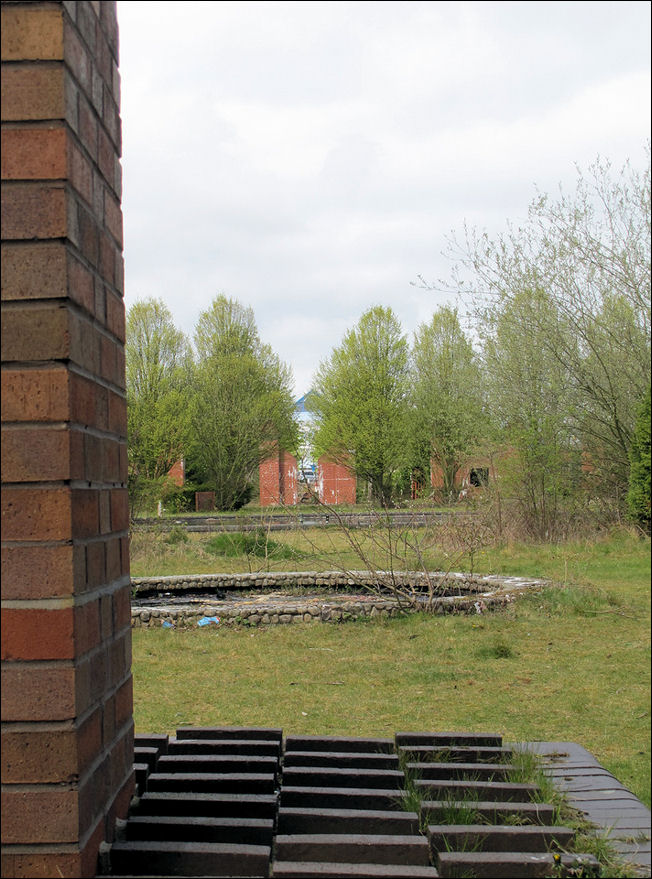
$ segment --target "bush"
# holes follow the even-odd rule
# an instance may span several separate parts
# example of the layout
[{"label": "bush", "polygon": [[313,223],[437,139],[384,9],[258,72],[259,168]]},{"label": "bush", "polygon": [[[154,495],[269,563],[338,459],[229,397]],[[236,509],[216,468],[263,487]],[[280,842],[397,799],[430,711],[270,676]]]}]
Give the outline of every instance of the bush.
[{"label": "bush", "polygon": [[649,534],[651,526],[651,394],[648,386],[647,395],[640,407],[634,432],[634,436],[630,450],[630,465],[629,488],[627,499],[629,514],[632,520]]},{"label": "bush", "polygon": [[272,540],[263,528],[247,533],[236,532],[219,534],[209,540],[206,545],[206,550],[212,554],[227,557],[252,556],[258,558],[289,559],[300,559],[305,554],[285,544]]}]

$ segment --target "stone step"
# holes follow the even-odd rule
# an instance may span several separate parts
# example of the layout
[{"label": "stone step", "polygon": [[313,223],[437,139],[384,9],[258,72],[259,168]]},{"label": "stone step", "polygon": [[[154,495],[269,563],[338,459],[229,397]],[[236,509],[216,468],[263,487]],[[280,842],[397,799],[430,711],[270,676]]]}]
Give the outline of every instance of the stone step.
[{"label": "stone step", "polygon": [[400,796],[396,790],[352,788],[318,787],[288,787],[284,785],[281,789],[281,805],[285,807],[380,810],[385,811],[400,808]]},{"label": "stone step", "polygon": [[282,834],[331,834],[364,833],[395,835],[411,835],[419,832],[419,819],[417,813],[394,810],[335,809],[319,808],[290,808],[282,806],[278,812],[278,832]]},{"label": "stone step", "polygon": [[231,739],[240,740],[273,741],[282,742],[282,729],[261,727],[195,727],[189,726],[177,728],[176,739],[194,739],[227,740]]},{"label": "stone step", "polygon": [[430,866],[430,852],[428,842],[422,836],[359,834],[318,834],[300,835],[277,835],[275,847],[275,858],[280,861],[299,861],[331,863],[338,862]]},{"label": "stone step", "polygon": [[141,763],[146,763],[148,766],[150,771],[153,771],[156,767],[157,762],[161,753],[159,749],[154,747],[136,746],[134,748],[134,764]]},{"label": "stone step", "polygon": [[465,798],[471,796],[480,799],[487,795],[494,801],[507,802],[515,801],[522,802],[533,799],[539,790],[538,785],[503,782],[487,781],[476,781],[445,779],[440,781],[431,779],[419,779],[414,782],[417,791],[424,796],[433,795],[434,799],[442,800],[449,799],[453,800]]},{"label": "stone step", "polygon": [[279,757],[281,752],[281,742],[269,740],[270,741],[251,739],[226,739],[222,740],[202,739],[179,739],[173,736],[168,743],[168,754],[214,754],[268,756]]},{"label": "stone step", "polygon": [[397,751],[400,756],[408,760],[416,760],[430,762],[465,762],[488,763],[507,763],[513,758],[513,750],[508,747],[446,747],[426,745],[412,745],[398,746]]},{"label": "stone step", "polygon": [[285,753],[283,760],[283,767],[316,766],[334,766],[342,768],[351,767],[373,769],[399,769],[399,760],[396,754],[354,752],[304,751],[292,751]]},{"label": "stone step", "polygon": [[452,779],[485,780],[505,778],[514,768],[512,764],[498,764],[450,762],[408,762],[405,766],[405,772],[424,779],[431,779],[435,780]]},{"label": "stone step", "polygon": [[182,791],[200,793],[262,793],[272,794],[276,787],[276,781],[274,773],[178,773],[174,772],[166,773],[156,772],[148,775],[146,791]]},{"label": "stone step", "polygon": [[143,841],[122,842],[114,842],[111,848],[111,864],[113,874],[126,873],[134,875],[236,877],[268,877],[271,852],[270,846],[226,844],[218,843]]},{"label": "stone step", "polygon": [[415,732],[400,732],[395,734],[396,748],[406,747],[425,746],[441,748],[460,747],[502,747],[503,741],[502,735],[490,733],[427,732],[420,733]]},{"label": "stone step", "polygon": [[163,734],[148,733],[146,734],[140,733],[134,735],[134,747],[150,747],[157,748],[161,754],[167,753],[169,739],[169,735]]},{"label": "stone step", "polygon": [[[536,879],[553,875],[563,877],[580,875],[584,877],[600,876],[600,865],[592,855],[555,855],[547,853],[503,852],[441,852],[438,859],[438,869],[440,877],[447,879],[464,875],[474,876],[478,879]],[[581,872],[573,872],[581,868]]]},{"label": "stone step", "polygon": [[457,802],[448,800],[439,801],[423,800],[420,804],[420,817],[429,824],[446,822],[450,817],[450,810],[458,808],[465,810],[472,809],[477,817],[472,823],[478,823],[477,818],[487,821],[492,824],[501,824],[508,820],[517,819],[525,823],[544,825],[550,825],[554,817],[555,811],[553,805],[528,802],[468,801]]},{"label": "stone step", "polygon": [[311,879],[311,877],[320,877],[320,879],[365,879],[437,879],[439,874],[434,867],[401,865],[341,863],[298,862],[274,861],[272,868],[272,876],[276,879]]},{"label": "stone step", "polygon": [[249,755],[235,755],[195,754],[187,755],[174,753],[162,756],[158,763],[157,769],[158,773],[256,773],[266,773],[275,774],[280,767],[277,758],[272,756],[253,757]]},{"label": "stone step", "polygon": [[133,763],[135,787],[136,787],[136,795],[141,795],[144,791],[146,787],[147,778],[150,772],[150,769],[147,763]]},{"label": "stone step", "polygon": [[399,770],[385,770],[353,768],[319,767],[288,767],[283,769],[282,786],[297,787],[301,786],[314,787],[324,787],[328,786],[366,788],[399,789],[403,787],[405,780],[403,772]]},{"label": "stone step", "polygon": [[294,735],[285,737],[285,752],[296,751],[316,751],[376,753],[394,753],[394,741],[390,739],[382,739],[351,737],[306,735],[305,736]]},{"label": "stone step", "polygon": [[190,842],[225,842],[241,844],[272,845],[274,833],[274,821],[270,819],[254,819],[250,818],[154,815],[136,815],[129,816],[124,832],[128,841],[141,840],[185,841]]},{"label": "stone step", "polygon": [[439,852],[459,851],[548,852],[556,843],[559,848],[567,848],[573,840],[574,832],[571,828],[556,826],[523,825],[428,825],[428,837],[433,855]]},{"label": "stone step", "polygon": [[277,794],[222,794],[179,792],[145,792],[139,800],[136,814],[146,815],[195,816],[249,818],[275,818],[278,801]]}]

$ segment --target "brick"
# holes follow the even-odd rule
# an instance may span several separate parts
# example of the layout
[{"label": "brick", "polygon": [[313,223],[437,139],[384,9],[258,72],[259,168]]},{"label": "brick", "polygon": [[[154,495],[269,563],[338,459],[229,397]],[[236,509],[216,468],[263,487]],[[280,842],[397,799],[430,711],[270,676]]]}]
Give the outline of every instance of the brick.
[{"label": "brick", "polygon": [[3,481],[6,483],[35,482],[74,479],[84,478],[82,462],[76,465],[71,459],[71,444],[74,440],[69,431],[63,429],[45,428],[25,428],[23,429],[3,429],[1,453]]},{"label": "brick", "polygon": [[74,27],[66,21],[63,29],[64,55],[66,63],[86,94],[90,96],[92,83],[92,63],[88,52]]},{"label": "brick", "polygon": [[92,266],[97,267],[99,263],[99,231],[98,222],[92,214],[79,203],[77,206],[77,218],[79,233],[79,245],[82,255],[90,262]]},{"label": "brick", "polygon": [[54,303],[33,308],[14,308],[5,310],[2,323],[2,361],[21,361],[26,362],[69,358],[71,351],[70,317],[67,307]]},{"label": "brick", "polygon": [[74,658],[76,650],[74,638],[74,613],[72,607],[61,609],[25,608],[4,608],[1,641],[1,654],[3,660],[45,660]]},{"label": "brick", "polygon": [[7,61],[44,60],[63,60],[63,18],[61,9],[43,8],[33,8],[21,6],[3,6],[2,11],[2,33],[1,42],[2,60]]},{"label": "brick", "polygon": [[94,280],[90,271],[69,252],[67,265],[68,273],[68,294],[70,298],[82,306],[90,314],[94,314]]},{"label": "brick", "polygon": [[105,541],[93,541],[86,544],[86,583],[89,589],[93,589],[105,583],[106,572],[105,563]]},{"label": "brick", "polygon": [[64,68],[62,64],[54,63],[49,65],[15,66],[7,65],[2,69],[1,86],[1,121],[30,121],[64,119],[66,114],[65,103]]},{"label": "brick", "polygon": [[107,229],[115,240],[118,246],[122,249],[123,243],[123,234],[122,215],[119,202],[107,192],[104,201],[104,223]]},{"label": "brick", "polygon": [[77,685],[74,669],[60,665],[47,667],[21,663],[3,666],[1,694],[3,722],[55,721],[63,721],[74,717],[77,712]]},{"label": "brick", "polygon": [[2,784],[53,783],[73,783],[85,771],[101,748],[100,712],[96,712],[78,728],[76,725],[44,730],[37,727],[29,731],[7,728],[2,731]]},{"label": "brick", "polygon": [[70,416],[71,420],[85,427],[94,427],[101,430],[107,430],[109,414],[108,407],[108,393],[105,388],[86,378],[73,373],[70,378]]},{"label": "brick", "polygon": [[75,654],[79,656],[91,650],[100,644],[101,640],[100,615],[100,601],[98,599],[76,607],[74,611],[74,640]]},{"label": "brick", "polygon": [[80,98],[79,107],[79,136],[82,144],[93,161],[97,160],[98,142],[98,125],[96,117],[93,110],[88,102],[85,98]]},{"label": "brick", "polygon": [[76,489],[72,491],[71,506],[71,538],[89,538],[97,535],[99,527],[99,516],[98,493],[95,489]]},{"label": "brick", "polygon": [[70,144],[68,152],[68,156],[66,172],[71,184],[74,188],[85,200],[90,206],[93,200],[93,170],[89,161],[76,146]]},{"label": "brick", "polygon": [[2,238],[11,240],[63,238],[68,234],[69,228],[65,189],[50,184],[34,185],[14,184],[5,186],[2,193]]},{"label": "brick", "polygon": [[67,143],[67,134],[64,128],[12,128],[3,130],[1,136],[1,175],[3,180],[49,180],[64,179],[68,176]]},{"label": "brick", "polygon": [[121,481],[120,460],[120,444],[116,440],[104,439],[102,442],[102,452],[103,458],[102,477],[104,482],[109,483],[116,483]]},{"label": "brick", "polygon": [[69,595],[78,590],[83,590],[85,581],[85,562],[84,547],[68,545],[49,546],[2,546],[2,575],[1,580],[2,598],[6,600],[19,599],[32,600]]},{"label": "brick", "polygon": [[107,329],[116,336],[121,343],[125,343],[125,309],[123,300],[109,291],[107,291],[106,306],[107,319],[106,321]]},{"label": "brick", "polygon": [[114,631],[117,632],[130,625],[131,615],[131,602],[130,589],[124,588],[115,593],[113,602],[114,612]]},{"label": "brick", "polygon": [[28,541],[43,541],[71,539],[71,494],[68,488],[4,488],[2,494],[2,517],[3,539],[7,541],[15,540]]},{"label": "brick", "polygon": [[99,497],[99,534],[106,535],[112,531],[110,506],[111,502],[110,496],[110,492],[105,490],[100,492]]},{"label": "brick", "polygon": [[45,242],[41,243],[2,244],[2,300],[10,300],[64,298],[67,294],[67,262],[65,245],[59,242]]},{"label": "brick", "polygon": [[129,527],[129,508],[128,493],[126,489],[115,489],[111,491],[110,503],[111,501],[111,531],[127,531]]}]

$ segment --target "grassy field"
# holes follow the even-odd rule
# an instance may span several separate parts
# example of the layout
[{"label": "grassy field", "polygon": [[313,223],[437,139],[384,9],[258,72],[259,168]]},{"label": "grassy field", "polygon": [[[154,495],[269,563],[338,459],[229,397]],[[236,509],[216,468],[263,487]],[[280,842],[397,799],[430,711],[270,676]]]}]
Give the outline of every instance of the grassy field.
[{"label": "grassy field", "polygon": [[[266,725],[282,727],[285,732],[387,736],[401,730],[499,731],[508,740],[554,740],[579,742],[649,805],[650,799],[650,544],[622,531],[600,541],[562,545],[513,545],[485,550],[474,558],[477,571],[545,576],[562,585],[522,599],[503,612],[470,617],[414,616],[388,621],[232,630],[134,630],[135,729],[171,733],[180,725]],[[189,543],[164,544],[157,573],[174,573],[176,562],[188,564],[204,551],[195,536]],[[207,559],[207,570],[223,570],[238,559]],[[309,570],[316,556],[306,555],[299,566]],[[284,561],[285,569],[297,567],[296,560]],[[136,553],[132,571],[135,576],[140,564]]]}]

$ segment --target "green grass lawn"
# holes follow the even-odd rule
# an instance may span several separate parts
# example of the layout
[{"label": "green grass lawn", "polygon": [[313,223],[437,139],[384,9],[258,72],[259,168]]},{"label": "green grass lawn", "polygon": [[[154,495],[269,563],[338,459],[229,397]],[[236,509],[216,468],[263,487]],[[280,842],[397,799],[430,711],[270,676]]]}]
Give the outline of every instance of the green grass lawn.
[{"label": "green grass lawn", "polygon": [[252,629],[133,630],[134,710],[137,731],[173,732],[180,725],[265,725],[282,727],[285,732],[387,736],[402,730],[485,731],[502,733],[507,740],[554,740],[579,742],[649,805],[650,801],[650,544],[623,532],[596,542],[535,546],[515,545],[484,551],[476,560],[477,570],[548,577],[563,585],[519,600],[505,611],[471,617],[415,615],[397,620]]}]

